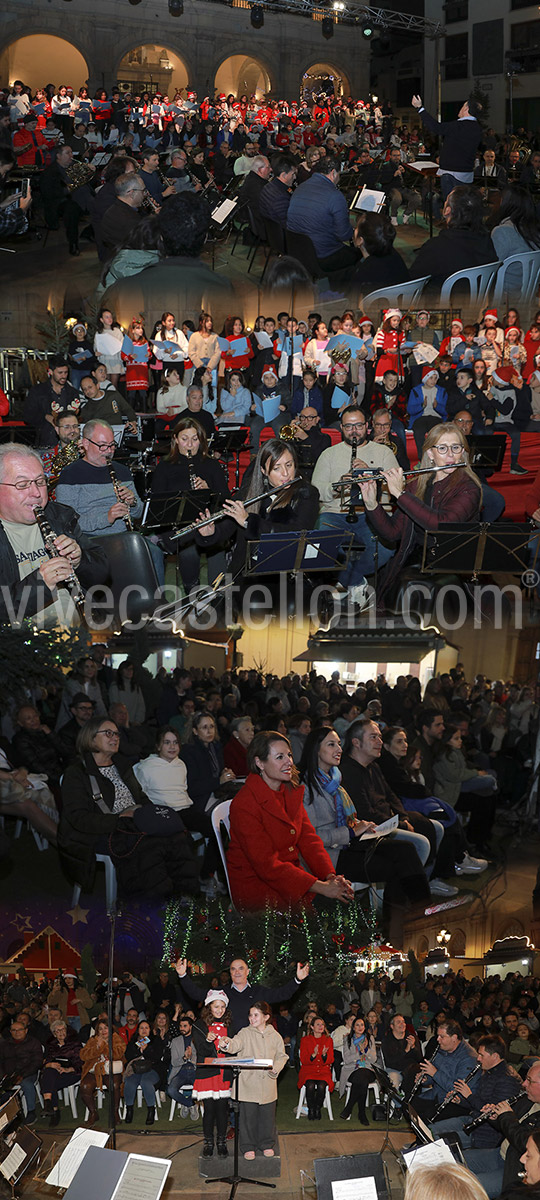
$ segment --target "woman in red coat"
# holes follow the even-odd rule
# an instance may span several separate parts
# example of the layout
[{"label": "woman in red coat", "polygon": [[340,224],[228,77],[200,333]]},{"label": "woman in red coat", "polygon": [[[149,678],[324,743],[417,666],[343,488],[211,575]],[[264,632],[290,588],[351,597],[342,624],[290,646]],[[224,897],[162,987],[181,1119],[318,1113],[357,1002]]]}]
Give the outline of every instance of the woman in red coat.
[{"label": "woman in red coat", "polygon": [[334,1056],[333,1039],[329,1036],[323,1018],[316,1017],[312,1024],[312,1032],[301,1038],[299,1054],[301,1067],[298,1078],[298,1088],[305,1086],[308,1111],[308,1120],[320,1120],[326,1088],[331,1092],[334,1087],[331,1073]]},{"label": "woman in red coat", "polygon": [[233,903],[240,909],[257,912],[268,904],[276,908],[311,904],[315,895],[349,902],[353,895],[350,883],[341,876],[336,876],[332,862],[308,817],[303,803],[304,787],[298,786],[291,748],[286,738],[275,732],[264,731],[255,736],[247,751],[249,774],[245,784],[232,800],[230,811],[230,842],[227,852],[227,866]]}]

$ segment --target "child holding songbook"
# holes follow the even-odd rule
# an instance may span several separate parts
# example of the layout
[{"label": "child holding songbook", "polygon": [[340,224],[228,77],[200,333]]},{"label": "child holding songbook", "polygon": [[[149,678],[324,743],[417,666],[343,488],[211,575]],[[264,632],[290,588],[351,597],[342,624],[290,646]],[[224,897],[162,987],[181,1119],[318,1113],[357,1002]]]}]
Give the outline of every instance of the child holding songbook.
[{"label": "child holding songbook", "polygon": [[249,1010],[249,1026],[242,1029],[231,1039],[222,1038],[219,1045],[229,1053],[242,1058],[271,1059],[273,1064],[270,1070],[247,1070],[239,1072],[239,1089],[240,1113],[239,1118],[239,1148],[245,1159],[253,1160],[258,1150],[266,1157],[274,1157],[276,1140],[275,1115],[277,1096],[277,1078],[283,1068],[289,1061],[282,1037],[270,1023],[271,1012],[270,1007],[265,1001],[255,1001]]},{"label": "child holding songbook", "polygon": [[217,1135],[217,1152],[219,1157],[227,1157],[228,1101],[231,1093],[230,1074],[214,1066],[205,1066],[205,1058],[223,1057],[225,1065],[225,1058],[220,1047],[220,1040],[226,1039],[228,1027],[232,1018],[226,993],[220,990],[210,989],[206,996],[201,1015],[193,1025],[192,1034],[196,1050],[197,1062],[192,1094],[193,1102],[204,1102],[203,1123],[203,1157],[212,1157],[214,1150],[214,1127]]},{"label": "child holding songbook", "polygon": [[148,363],[151,356],[151,352],[142,321],[138,318],[134,318],[130,324],[122,344],[121,357],[125,367],[126,390],[129,394],[133,404],[139,401],[144,409],[149,383],[149,374]]}]

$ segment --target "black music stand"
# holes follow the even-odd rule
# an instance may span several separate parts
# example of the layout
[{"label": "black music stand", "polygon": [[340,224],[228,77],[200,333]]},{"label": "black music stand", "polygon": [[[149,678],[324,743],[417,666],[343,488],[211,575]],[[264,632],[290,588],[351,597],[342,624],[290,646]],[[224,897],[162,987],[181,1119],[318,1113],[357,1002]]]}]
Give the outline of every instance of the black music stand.
[{"label": "black music stand", "polygon": [[239,456],[240,452],[246,445],[250,438],[251,431],[249,426],[229,424],[219,425],[216,431],[211,437],[209,443],[209,450],[216,451],[228,461],[231,456],[236,455],[235,476],[235,486],[239,488],[240,478],[240,467]]},{"label": "black music stand", "polygon": [[433,195],[434,197],[433,183],[434,179],[437,175],[439,167],[435,165],[425,166],[426,167],[415,166],[409,163],[405,165],[411,170],[428,181],[429,224],[430,239],[433,237]]},{"label": "black music stand", "polygon": [[441,525],[435,534],[425,531],[421,571],[426,574],[447,573],[471,576],[474,583],[480,574],[492,574],[502,573],[522,575],[525,571],[534,570],[538,554],[538,544],[532,562],[530,553],[533,531],[528,523],[506,523],[498,522],[494,524],[480,523],[467,524],[451,523]]},{"label": "black music stand", "polygon": [[[229,1200],[233,1200],[239,1184],[246,1183],[255,1186],[264,1186],[275,1189],[275,1183],[244,1177],[239,1174],[239,1107],[238,1090],[239,1078],[241,1070],[270,1070],[271,1066],[264,1066],[255,1062],[244,1061],[237,1064],[231,1059],[216,1058],[209,1061],[209,1065],[214,1065],[224,1069],[232,1071],[234,1094],[231,1106],[236,1115],[234,1130],[233,1165],[233,1176],[218,1177],[217,1179],[207,1178],[204,1183],[226,1182],[231,1184],[231,1189],[229,1195]],[[209,1060],[204,1060],[207,1064]]]},{"label": "black music stand", "polygon": [[246,549],[246,573],[253,575],[277,573],[316,572],[343,570],[347,565],[354,537],[354,530],[349,534],[349,543],[345,548],[345,557],[343,561],[344,537],[343,530],[330,529],[298,532],[297,537],[289,532],[283,533],[265,533],[256,541],[248,541]]},{"label": "black music stand", "polygon": [[470,455],[470,466],[474,468],[493,471],[497,472],[501,470],[506,449],[506,434],[490,434],[468,435],[467,439]]},{"label": "black music stand", "polygon": [[201,513],[208,508],[212,511],[220,499],[218,494],[205,489],[201,489],[190,492],[157,496],[151,496],[145,503],[139,527],[146,533],[158,532],[168,528],[187,526],[198,519]]},{"label": "black music stand", "polygon": [[398,1162],[401,1162],[401,1154],[394,1146],[391,1140],[389,1127],[390,1117],[390,1105],[393,1100],[401,1109],[403,1106],[403,1098],[394,1086],[389,1076],[386,1071],[377,1065],[372,1064],[371,1068],[374,1072],[377,1083],[385,1098],[385,1120],[386,1124],[384,1141],[379,1151],[381,1155],[386,1148]]}]

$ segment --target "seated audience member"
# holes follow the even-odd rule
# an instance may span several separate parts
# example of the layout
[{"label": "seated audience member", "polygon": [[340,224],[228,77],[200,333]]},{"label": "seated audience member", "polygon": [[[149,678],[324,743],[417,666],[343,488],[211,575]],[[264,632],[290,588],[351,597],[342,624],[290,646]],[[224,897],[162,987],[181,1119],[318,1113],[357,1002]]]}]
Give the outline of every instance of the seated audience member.
[{"label": "seated audience member", "polygon": [[[540,225],[536,205],[532,195],[524,186],[513,185],[506,188],[502,193],[500,206],[496,212],[495,221],[491,229],[491,236],[498,258],[503,261],[509,257],[518,254],[526,254],[540,249]],[[511,301],[520,295],[523,279],[521,268],[516,264],[505,273],[505,292]]]},{"label": "seated audience member", "polygon": [[83,694],[93,703],[95,716],[105,716],[107,711],[104,696],[101,685],[97,680],[98,666],[95,660],[89,655],[78,659],[74,668],[68,677],[62,690],[61,701],[56,724],[57,732],[68,718],[75,695]]},{"label": "seated audience member", "polygon": [[117,766],[121,773],[129,767],[133,767],[144,755],[146,750],[152,746],[154,741],[154,731],[146,726],[131,727],[128,710],[125,704],[117,703],[110,706],[108,715],[119,731],[119,746],[116,758]]},{"label": "seated audience member", "polygon": [[419,1040],[414,1033],[407,1032],[407,1026],[404,1017],[398,1013],[390,1021],[388,1028],[383,1035],[381,1041],[381,1048],[386,1066],[393,1084],[408,1095],[413,1085],[422,1056]]},{"label": "seated audience member", "polygon": [[176,730],[166,727],[159,731],[156,742],[156,752],[134,764],[133,773],[146,794],[153,803],[159,805],[164,804],[181,813],[192,806],[192,801],[187,791],[187,773],[185,763],[179,758],[180,742]]},{"label": "seated audience member", "polygon": [[226,767],[233,771],[236,778],[245,777],[248,773],[247,750],[253,739],[255,730],[251,716],[241,716],[234,719],[229,728],[230,737],[224,748],[224,762]]},{"label": "seated audience member", "polygon": [[301,1037],[299,1048],[300,1069],[298,1077],[298,1088],[305,1086],[305,1094],[308,1111],[308,1120],[320,1120],[326,1091],[332,1092],[334,1088],[332,1069],[334,1054],[333,1043],[322,1018],[315,1016],[310,1032]]},{"label": "seated audience member", "polygon": [[28,704],[19,708],[16,714],[17,729],[12,740],[13,751],[19,765],[23,766],[30,772],[44,775],[50,784],[57,785],[63,772],[64,762],[61,746],[57,737],[42,721],[38,709]]},{"label": "seated audience member", "polygon": [[349,1091],[345,1106],[339,1116],[343,1119],[348,1119],[353,1113],[355,1105],[358,1104],[358,1115],[360,1123],[365,1126],[369,1124],[366,1114],[366,1101],[369,1084],[376,1079],[371,1067],[377,1061],[377,1051],[373,1036],[367,1028],[363,1017],[357,1017],[352,1020],[349,1031],[344,1036],[342,1042],[342,1065],[339,1077],[339,1095],[344,1096],[348,1087]]},{"label": "seated audience member", "polygon": [[480,853],[484,853],[488,847],[495,815],[497,782],[492,773],[468,767],[462,749],[463,740],[459,726],[445,720],[445,728],[433,766],[435,780],[433,794],[460,812],[470,813],[467,829],[468,840]]},{"label": "seated audience member", "polygon": [[112,1065],[109,1059],[109,1027],[106,1019],[99,1019],[96,1025],[95,1032],[80,1049],[80,1057],[82,1061],[82,1070],[79,1094],[88,1110],[87,1127],[94,1127],[98,1121],[98,1114],[96,1104],[96,1091],[103,1086],[113,1089],[116,1121],[119,1121],[119,1106],[126,1048],[124,1040],[113,1030],[112,1041],[113,1056]]},{"label": "seated audience member", "polygon": [[393,227],[398,221],[390,221],[387,215],[371,212],[363,212],[358,217],[354,234],[354,244],[360,251],[361,257],[349,279],[349,284],[359,287],[363,292],[406,282],[409,278],[409,272],[403,258],[394,247],[396,233]]},{"label": "seated audience member", "polygon": [[137,1092],[140,1085],[147,1107],[146,1125],[152,1125],[155,1119],[156,1103],[156,1085],[164,1089],[170,1061],[170,1053],[168,1043],[158,1035],[152,1035],[150,1024],[144,1020],[139,1023],[137,1035],[130,1039],[125,1048],[124,1083],[125,1124],[133,1123],[134,1105]]},{"label": "seated audience member", "polygon": [[469,186],[461,185],[451,191],[444,205],[443,216],[446,226],[438,235],[424,242],[417,254],[411,270],[415,278],[430,275],[429,289],[436,290],[453,273],[484,264],[497,261],[498,256],[490,236],[483,224],[482,196]]},{"label": "seated audience member", "polygon": [[2,1079],[8,1077],[16,1084],[20,1086],[26,1105],[25,1124],[32,1125],[36,1120],[36,1081],[43,1062],[43,1047],[38,1039],[29,1035],[27,1026],[15,1017],[8,1031],[0,1039],[0,1075]]},{"label": "seated audience member", "polygon": [[81,728],[94,714],[94,701],[83,692],[79,692],[74,695],[69,708],[71,715],[70,719],[57,729],[58,740],[64,759],[68,762],[76,756],[76,739]]},{"label": "seated audience member", "polygon": [[[236,906],[253,911],[261,909],[266,905],[311,904],[314,894],[347,902],[353,893],[348,881],[336,875],[332,861],[315,832],[303,805],[303,788],[298,786],[290,746],[286,738],[274,732],[256,734],[248,750],[249,775],[246,782],[233,799],[230,812],[231,830],[227,861],[231,890]],[[300,855],[307,867],[300,866]]]},{"label": "seated audience member", "polygon": [[58,1021],[51,1026],[50,1035],[45,1044],[43,1065],[40,1075],[40,1087],[44,1102],[45,1114],[49,1114],[49,1127],[56,1127],[60,1122],[60,1110],[58,1104],[58,1092],[77,1083],[81,1076],[80,1040],[76,1032],[68,1027],[64,1021]]},{"label": "seated audience member", "polygon": [[[178,891],[195,893],[198,889],[197,874],[193,854],[184,834],[172,823],[161,833],[151,832],[141,839],[141,823],[149,822],[153,832],[156,827],[148,813],[146,819],[142,810],[152,803],[129,768],[121,775],[114,761],[119,739],[117,727],[107,718],[95,717],[86,723],[77,740],[78,761],[67,768],[62,781],[62,809],[59,833],[59,846],[62,862],[68,874],[85,889],[92,886],[96,869],[95,854],[110,854],[116,867],[120,890],[166,895]],[[98,808],[94,796],[101,793],[102,806]]]}]

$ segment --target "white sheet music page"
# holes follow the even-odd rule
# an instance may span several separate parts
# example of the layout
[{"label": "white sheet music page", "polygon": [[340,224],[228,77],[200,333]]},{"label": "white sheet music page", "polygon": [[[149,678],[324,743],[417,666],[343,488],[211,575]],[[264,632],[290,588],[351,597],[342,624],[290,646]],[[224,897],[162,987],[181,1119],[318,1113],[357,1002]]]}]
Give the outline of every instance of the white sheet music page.
[{"label": "white sheet music page", "polygon": [[403,1152],[403,1158],[406,1164],[408,1171],[413,1171],[421,1166],[437,1166],[443,1163],[455,1164],[455,1160],[448,1145],[443,1140],[439,1139],[435,1141],[410,1151]]},{"label": "white sheet music page", "polygon": [[77,1128],[73,1134],[67,1146],[45,1180],[47,1184],[57,1187],[67,1189],[72,1181],[87,1151],[90,1146],[105,1147],[109,1139],[109,1133],[91,1129]]},{"label": "white sheet music page", "polygon": [[333,1200],[378,1200],[378,1195],[374,1176],[369,1176],[332,1182],[332,1194]]},{"label": "white sheet music page", "polygon": [[171,1165],[170,1160],[154,1158],[131,1153],[115,1190],[110,1200],[159,1200]]}]

